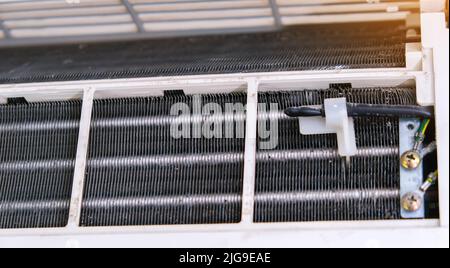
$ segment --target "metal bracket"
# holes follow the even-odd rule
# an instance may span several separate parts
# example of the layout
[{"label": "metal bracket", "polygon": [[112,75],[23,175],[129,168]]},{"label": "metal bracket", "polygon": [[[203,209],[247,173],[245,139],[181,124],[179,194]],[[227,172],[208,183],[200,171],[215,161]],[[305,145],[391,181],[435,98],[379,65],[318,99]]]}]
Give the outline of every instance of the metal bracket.
[{"label": "metal bracket", "polygon": [[[405,169],[399,162],[400,170],[400,194],[403,198],[406,194],[413,193],[422,199],[420,202],[421,204],[419,209],[415,211],[408,211],[401,205],[401,217],[405,219],[425,218],[424,194],[419,189],[423,182],[423,163],[420,163],[418,167],[414,169]],[[420,119],[400,119],[399,124],[399,150],[400,156],[404,153],[412,149],[414,145],[414,138],[420,126]]]}]

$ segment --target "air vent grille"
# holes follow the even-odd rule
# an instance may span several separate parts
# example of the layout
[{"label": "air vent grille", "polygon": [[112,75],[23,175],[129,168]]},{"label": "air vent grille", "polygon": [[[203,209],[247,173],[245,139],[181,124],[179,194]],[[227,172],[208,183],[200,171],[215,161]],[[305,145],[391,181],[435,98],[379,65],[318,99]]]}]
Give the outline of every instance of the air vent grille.
[{"label": "air vent grille", "polygon": [[73,41],[77,42],[98,40],[148,38],[222,32],[262,31],[272,30],[282,26],[309,23],[358,22],[380,20],[404,20],[406,15],[419,9],[419,1],[382,1],[344,0],[340,1],[326,0],[322,1],[278,0],[225,0],[215,1],[197,0],[193,1],[181,0],[86,0],[76,1],[48,0],[26,1],[3,1],[0,5],[0,45],[10,45],[30,43],[55,43]]}]

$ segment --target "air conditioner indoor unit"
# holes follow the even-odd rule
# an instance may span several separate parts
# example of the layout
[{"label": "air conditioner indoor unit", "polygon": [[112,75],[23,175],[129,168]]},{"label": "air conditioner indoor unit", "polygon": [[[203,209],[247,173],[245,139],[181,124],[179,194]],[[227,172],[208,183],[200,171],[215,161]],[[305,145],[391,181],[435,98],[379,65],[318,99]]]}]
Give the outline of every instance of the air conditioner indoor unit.
[{"label": "air conditioner indoor unit", "polygon": [[361,247],[448,246],[449,182],[449,68],[448,1],[438,0],[366,0],[222,0],[214,1],[162,0],[42,0],[38,1],[2,0],[0,4],[0,246],[26,246],[277,247],[356,246]]}]

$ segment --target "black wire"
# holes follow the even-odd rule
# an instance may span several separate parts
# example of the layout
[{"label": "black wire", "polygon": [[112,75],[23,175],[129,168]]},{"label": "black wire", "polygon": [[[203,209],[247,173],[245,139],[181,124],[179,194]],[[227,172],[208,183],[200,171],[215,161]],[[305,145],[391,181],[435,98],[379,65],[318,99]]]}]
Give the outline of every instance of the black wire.
[{"label": "black wire", "polygon": [[303,107],[291,107],[284,110],[285,114],[291,117],[301,117],[320,116],[325,116],[323,112],[324,112],[323,109],[319,108]]},{"label": "black wire", "polygon": [[429,118],[433,117],[434,113],[432,107],[413,106],[391,105],[383,105],[361,104],[356,104],[348,103],[347,105],[348,115],[351,117],[357,117],[361,116],[368,117],[378,117],[382,116],[391,117],[408,117]]},{"label": "black wire", "polygon": [[[397,105],[385,105],[363,104],[359,104],[347,103],[348,116],[353,117],[379,117],[383,116],[388,117],[403,117],[401,118],[409,117],[432,118],[434,114],[434,111],[432,107],[413,106]],[[298,117],[325,116],[325,112],[323,108],[301,107],[291,107],[284,110],[285,114],[291,117]]]}]

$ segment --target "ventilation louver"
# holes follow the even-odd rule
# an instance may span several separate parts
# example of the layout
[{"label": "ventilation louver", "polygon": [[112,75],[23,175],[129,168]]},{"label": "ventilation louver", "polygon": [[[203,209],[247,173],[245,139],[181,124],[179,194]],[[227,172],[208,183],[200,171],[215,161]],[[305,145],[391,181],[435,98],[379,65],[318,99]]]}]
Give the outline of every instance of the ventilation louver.
[{"label": "ventilation louver", "polygon": [[56,0],[10,1],[0,2],[0,45],[33,44],[48,44],[53,43],[146,38],[150,38],[223,32],[240,32],[267,31],[290,25],[318,23],[361,22],[387,20],[404,20],[408,14],[419,11],[419,1],[413,0],[384,1],[344,0],[339,1],[331,0],[312,1],[294,0],[225,0],[215,1],[197,0],[193,1],[179,0],[162,1],[150,0],[92,0],[70,1]]}]

